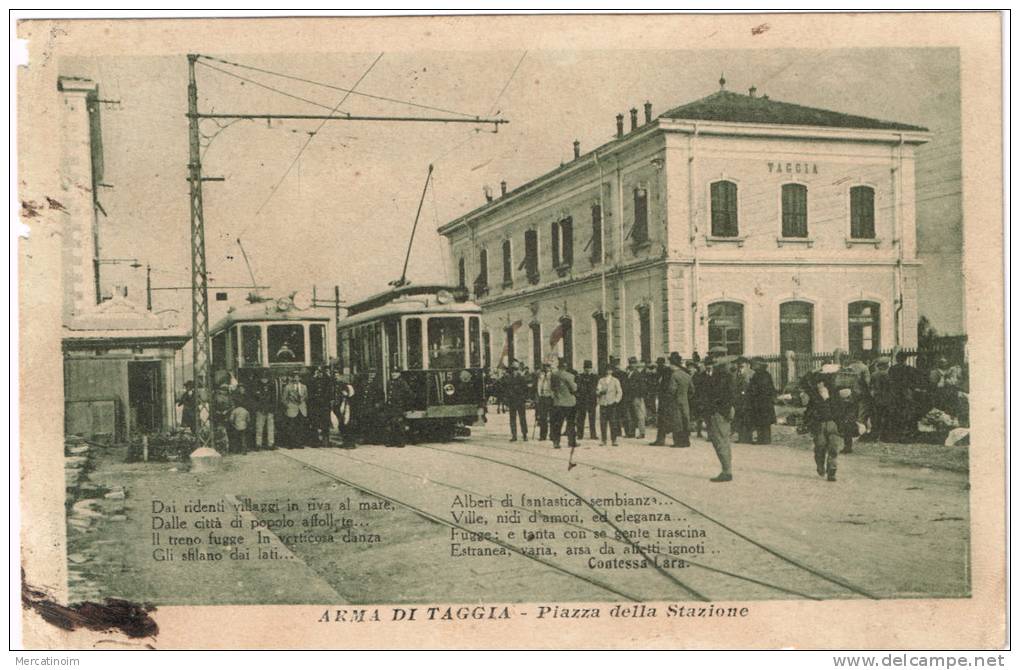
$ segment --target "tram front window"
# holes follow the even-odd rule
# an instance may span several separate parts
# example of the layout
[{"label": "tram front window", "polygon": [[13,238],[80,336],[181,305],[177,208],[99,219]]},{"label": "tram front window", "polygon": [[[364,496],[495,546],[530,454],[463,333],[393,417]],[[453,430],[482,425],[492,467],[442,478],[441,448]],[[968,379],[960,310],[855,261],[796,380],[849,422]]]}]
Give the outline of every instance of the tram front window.
[{"label": "tram front window", "polygon": [[270,364],[305,363],[304,328],[301,324],[268,325],[268,352]]},{"label": "tram front window", "polygon": [[428,322],[428,335],[429,367],[433,369],[442,369],[461,368],[465,367],[464,321],[462,317],[441,317],[439,318],[430,318]]}]

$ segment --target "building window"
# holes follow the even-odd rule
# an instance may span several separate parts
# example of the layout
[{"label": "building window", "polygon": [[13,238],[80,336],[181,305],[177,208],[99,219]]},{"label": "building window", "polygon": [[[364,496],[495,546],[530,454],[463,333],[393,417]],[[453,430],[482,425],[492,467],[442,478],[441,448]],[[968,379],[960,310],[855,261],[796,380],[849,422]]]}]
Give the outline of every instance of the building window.
[{"label": "building window", "polygon": [[550,225],[550,243],[551,249],[552,265],[554,268],[560,266],[560,244],[559,221],[553,221]]},{"label": "building window", "polygon": [[482,332],[482,344],[483,364],[485,369],[490,370],[491,368],[491,337],[490,332],[487,330]]},{"label": "building window", "polygon": [[647,363],[651,361],[651,321],[650,317],[651,311],[649,305],[642,305],[637,308],[638,316],[639,345],[640,351],[639,353],[641,361]]},{"label": "building window", "polygon": [[859,301],[849,304],[848,309],[848,336],[849,349],[852,354],[861,355],[876,352],[881,349],[880,338],[880,306],[877,302]]},{"label": "building window", "polygon": [[532,369],[537,370],[541,368],[542,362],[542,347],[541,324],[537,322],[530,323],[532,342]]},{"label": "building window", "polygon": [[304,364],[305,360],[304,333],[304,327],[299,324],[282,324],[280,325],[271,325],[267,327],[270,364],[280,364],[295,363]]},{"label": "building window", "polygon": [[716,302],[708,306],[708,318],[709,348],[724,347],[729,355],[742,355],[744,351],[743,340],[744,322],[744,309],[741,304],[733,302]]},{"label": "building window", "polygon": [[538,253],[538,232],[533,229],[525,231],[524,239],[525,243],[525,257],[522,266],[526,271],[529,282],[533,284],[538,283],[540,276],[539,272]]},{"label": "building window", "polygon": [[487,250],[483,248],[479,253],[479,273],[475,280],[475,294],[480,296],[485,295],[488,291],[488,273]]},{"label": "building window", "polygon": [[729,181],[719,181],[711,184],[711,236],[716,237],[735,237],[739,235],[738,222],[737,195],[737,185]]},{"label": "building window", "polygon": [[506,343],[504,349],[508,366],[516,361],[515,348],[515,329],[513,325],[506,327],[505,334]]},{"label": "building window", "polygon": [[642,187],[634,188],[634,221],[631,233],[632,240],[635,245],[641,245],[649,241],[648,220],[648,192],[646,188]]},{"label": "building window", "polygon": [[875,234],[874,190],[870,187],[863,186],[857,186],[850,189],[851,239],[873,239]]},{"label": "building window", "polygon": [[422,324],[420,318],[408,318],[405,323],[405,335],[407,362],[407,368],[410,370],[423,369]]},{"label": "building window", "polygon": [[808,237],[807,214],[807,187],[801,184],[784,184],[782,188],[782,238],[804,238]]},{"label": "building window", "polygon": [[601,263],[603,250],[602,229],[602,210],[600,204],[594,204],[591,209],[592,231],[590,246],[591,254],[590,258],[593,265]]},{"label": "building window", "polygon": [[573,239],[572,218],[568,217],[561,220],[558,225],[560,258],[557,265],[567,267],[572,266],[573,260]]},{"label": "building window", "polygon": [[799,301],[780,304],[780,348],[782,353],[791,351],[795,353],[811,353],[813,349],[813,304]]},{"label": "building window", "polygon": [[502,246],[503,280],[502,278],[504,287],[512,285],[513,274],[511,241],[508,239],[503,241]]},{"label": "building window", "polygon": [[561,356],[564,360],[567,369],[573,369],[573,344],[572,321],[569,317],[561,317],[558,325],[550,341],[550,345],[554,347],[560,345]]},{"label": "building window", "polygon": [[458,286],[462,288],[466,287],[466,267],[465,260],[462,256],[458,262]]}]

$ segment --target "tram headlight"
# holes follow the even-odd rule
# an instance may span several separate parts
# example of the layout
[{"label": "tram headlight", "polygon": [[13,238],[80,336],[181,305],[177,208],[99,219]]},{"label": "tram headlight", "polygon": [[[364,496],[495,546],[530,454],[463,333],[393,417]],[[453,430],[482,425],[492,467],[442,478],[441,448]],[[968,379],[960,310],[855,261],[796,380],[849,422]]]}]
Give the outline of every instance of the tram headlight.
[{"label": "tram headlight", "polygon": [[455,386],[451,383],[446,383],[443,388],[445,395],[450,396],[454,395],[455,391]]},{"label": "tram headlight", "polygon": [[436,297],[436,301],[441,305],[445,305],[450,303],[454,301],[454,295],[449,291],[444,289],[437,292]]}]

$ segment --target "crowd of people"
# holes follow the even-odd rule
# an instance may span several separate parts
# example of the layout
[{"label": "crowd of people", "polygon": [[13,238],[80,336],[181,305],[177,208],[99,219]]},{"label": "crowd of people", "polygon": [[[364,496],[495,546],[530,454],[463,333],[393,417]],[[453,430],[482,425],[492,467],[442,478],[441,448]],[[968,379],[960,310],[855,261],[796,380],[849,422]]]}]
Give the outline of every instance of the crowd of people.
[{"label": "crowd of people", "polygon": [[936,411],[952,418],[953,425],[966,424],[966,399],[964,373],[940,356],[929,372],[908,364],[909,355],[901,351],[893,364],[888,357],[877,357],[870,365],[859,357],[835,352],[831,360],[796,382],[797,392],[780,396],[765,359],[726,355],[725,349],[714,349],[703,359],[696,354],[685,361],[676,351],[652,364],[631,357],[624,369],[615,357],[597,374],[586,360],[580,373],[569,368],[564,360],[548,360],[535,372],[518,360],[490,377],[488,392],[498,412],[509,412],[511,442],[529,439],[528,407],[534,407],[533,436],[560,449],[565,436],[567,446],[574,447],[587,436],[603,445],[618,446],[620,437],[644,439],[648,429],[655,428],[654,446],[688,447],[691,435],[706,436],[714,446],[722,469],[712,482],[728,482],[733,478],[730,442],[767,445],[772,443],[772,427],[777,421],[777,400],[784,398],[803,408],[798,427],[812,437],[818,474],[835,482],[838,453],[852,453],[854,440],[917,441],[918,423]]},{"label": "crowd of people", "polygon": [[[336,428],[343,439],[343,447],[353,447],[353,434],[350,429],[352,387],[326,365],[312,369],[307,376],[296,370],[281,378],[274,378],[264,372],[250,388],[229,378],[220,379],[211,399],[210,407],[218,436],[217,442],[226,445],[227,453],[244,453],[253,450],[315,446],[329,446],[331,430]],[[188,428],[194,425],[196,406],[193,383],[189,381],[177,403],[182,409],[181,425]]]}]

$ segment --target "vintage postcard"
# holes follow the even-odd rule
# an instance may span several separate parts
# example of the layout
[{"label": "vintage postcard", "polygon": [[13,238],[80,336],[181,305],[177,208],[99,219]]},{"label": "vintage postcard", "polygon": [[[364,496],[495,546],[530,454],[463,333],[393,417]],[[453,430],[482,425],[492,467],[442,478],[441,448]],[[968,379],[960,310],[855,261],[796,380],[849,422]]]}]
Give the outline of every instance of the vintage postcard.
[{"label": "vintage postcard", "polygon": [[17,122],[22,642],[28,648],[622,648],[997,649],[1005,644],[1005,484],[1000,15],[996,14],[608,15],[24,20],[17,26],[30,58],[18,73]]}]

